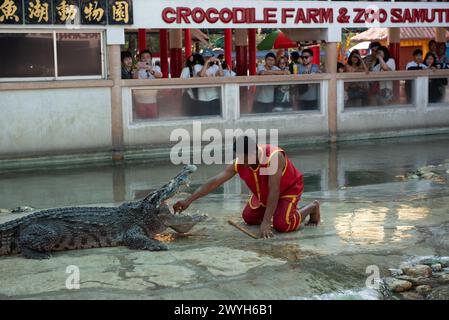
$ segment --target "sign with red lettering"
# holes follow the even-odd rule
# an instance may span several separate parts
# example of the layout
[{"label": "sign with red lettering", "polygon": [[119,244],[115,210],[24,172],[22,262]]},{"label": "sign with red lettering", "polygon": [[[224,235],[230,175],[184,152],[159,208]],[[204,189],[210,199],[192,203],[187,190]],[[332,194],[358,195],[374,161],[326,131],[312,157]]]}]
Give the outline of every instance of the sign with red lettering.
[{"label": "sign with red lettering", "polygon": [[174,0],[157,2],[141,0],[134,0],[134,27],[141,28],[278,28],[318,28],[343,27],[347,28],[356,27],[398,27],[449,26],[449,3],[433,2],[348,2],[288,1],[259,1],[255,0],[225,1],[212,0],[203,2],[188,0]]}]

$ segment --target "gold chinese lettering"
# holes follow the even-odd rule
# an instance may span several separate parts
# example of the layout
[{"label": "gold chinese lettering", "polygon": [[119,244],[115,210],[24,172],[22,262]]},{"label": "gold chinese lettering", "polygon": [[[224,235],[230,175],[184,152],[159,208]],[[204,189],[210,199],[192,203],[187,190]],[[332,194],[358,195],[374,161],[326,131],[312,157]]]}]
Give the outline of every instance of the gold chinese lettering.
[{"label": "gold chinese lettering", "polygon": [[75,20],[76,15],[78,12],[78,8],[74,5],[70,4],[69,6],[65,0],[60,2],[60,3],[56,8],[61,21],[64,21]]},{"label": "gold chinese lettering", "polygon": [[99,9],[98,6],[98,1],[92,1],[94,2],[94,6],[91,2],[88,7],[87,5],[84,9],[84,13],[86,14],[85,18],[89,21],[93,21],[95,20],[98,22],[100,22],[104,15],[104,9],[100,7]]},{"label": "gold chinese lettering", "polygon": [[16,13],[18,9],[17,5],[12,1],[10,0],[4,0],[2,5],[0,6],[0,10],[2,14],[0,17],[0,22],[3,22],[7,20],[14,20],[15,22],[19,22],[19,17]]},{"label": "gold chinese lettering", "polygon": [[28,11],[29,9],[29,17],[30,19],[35,18],[37,18],[40,23],[43,19],[43,21],[48,22],[49,20],[49,8],[48,3],[41,4],[40,0],[35,0],[35,2],[30,1],[29,4]]},{"label": "gold chinese lettering", "polygon": [[124,1],[116,1],[112,7],[113,11],[112,16],[114,21],[119,22],[123,21],[124,23],[128,23],[129,19],[129,7],[128,2]]}]

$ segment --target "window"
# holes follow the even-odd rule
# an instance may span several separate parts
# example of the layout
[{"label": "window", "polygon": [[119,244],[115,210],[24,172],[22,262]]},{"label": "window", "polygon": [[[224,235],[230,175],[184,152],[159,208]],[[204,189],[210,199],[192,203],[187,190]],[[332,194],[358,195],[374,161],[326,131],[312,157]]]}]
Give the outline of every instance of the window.
[{"label": "window", "polygon": [[6,78],[29,77],[55,77],[54,52],[54,47],[53,34],[29,33],[24,34],[0,34],[0,78]]},{"label": "window", "polygon": [[104,64],[103,55],[102,33],[98,32],[83,33],[77,32],[55,32],[45,33],[0,33],[0,64],[0,79],[4,80],[22,78],[40,78],[44,80],[55,79],[74,78],[83,78],[102,79],[104,74],[103,69]]}]

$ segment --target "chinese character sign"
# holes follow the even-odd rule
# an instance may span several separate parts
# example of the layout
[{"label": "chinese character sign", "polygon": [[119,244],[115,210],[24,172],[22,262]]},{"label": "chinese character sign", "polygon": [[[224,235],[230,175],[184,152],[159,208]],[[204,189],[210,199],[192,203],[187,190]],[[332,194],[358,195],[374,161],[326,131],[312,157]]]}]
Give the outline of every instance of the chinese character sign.
[{"label": "chinese character sign", "polygon": [[102,25],[106,24],[107,16],[107,0],[81,0],[81,16],[82,24],[102,24]]},{"label": "chinese character sign", "polygon": [[24,12],[25,16],[25,22],[28,24],[53,24],[52,7],[52,0],[25,0],[24,4],[25,10]]},{"label": "chinese character sign", "polygon": [[21,24],[23,23],[22,4],[22,0],[0,0],[0,24]]},{"label": "chinese character sign", "polygon": [[108,24],[133,24],[132,5],[132,0],[109,0],[108,13]]},{"label": "chinese character sign", "polygon": [[80,13],[80,4],[78,0],[57,0],[53,2],[54,20],[55,24],[68,24],[66,23],[74,24],[79,21]]}]

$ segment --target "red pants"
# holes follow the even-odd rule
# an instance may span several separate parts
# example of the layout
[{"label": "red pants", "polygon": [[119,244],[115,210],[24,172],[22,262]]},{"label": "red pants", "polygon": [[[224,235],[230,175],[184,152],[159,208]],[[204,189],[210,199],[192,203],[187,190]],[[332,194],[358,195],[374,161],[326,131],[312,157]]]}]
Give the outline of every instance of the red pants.
[{"label": "red pants", "polygon": [[137,119],[142,119],[157,118],[158,116],[158,104],[156,103],[137,103],[135,107],[135,112]]},{"label": "red pants", "polygon": [[[284,233],[294,231],[298,228],[301,223],[301,216],[297,210],[297,205],[299,201],[299,198],[281,198],[278,202],[273,218],[273,226],[276,231]],[[249,201],[248,203],[243,211],[242,216],[245,222],[250,225],[258,225],[262,222],[266,208],[261,205],[257,208],[252,208]]]}]

